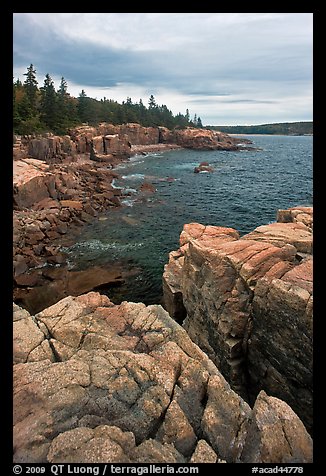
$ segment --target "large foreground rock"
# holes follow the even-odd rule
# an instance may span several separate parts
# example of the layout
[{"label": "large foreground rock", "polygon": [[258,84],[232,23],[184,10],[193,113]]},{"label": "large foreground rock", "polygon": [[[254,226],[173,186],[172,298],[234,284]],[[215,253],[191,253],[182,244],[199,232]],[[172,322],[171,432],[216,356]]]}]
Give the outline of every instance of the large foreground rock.
[{"label": "large foreground rock", "polygon": [[[261,226],[241,239],[235,229],[197,224],[186,224],[180,236],[180,249],[170,253],[169,262],[165,267],[163,278],[163,286],[165,307],[173,318],[181,322],[193,341],[201,347],[218,367],[234,389],[250,401],[262,390],[289,403],[308,427],[312,431],[312,256],[312,223],[305,225],[301,220],[284,222]],[[307,208],[305,208],[305,221],[309,221]],[[284,210],[282,216],[287,216]]]},{"label": "large foreground rock", "polygon": [[[312,442],[302,423],[288,405],[263,393],[259,396],[253,409],[233,391],[212,362],[190,339],[185,330],[176,323],[161,306],[148,306],[125,302],[118,306],[112,304],[108,298],[95,292],[77,297],[68,297],[33,317],[15,305],[14,315],[14,461],[28,463],[57,462],[164,462],[175,463],[198,462],[243,462],[251,460],[265,462],[312,462]],[[253,449],[252,441],[258,442]]]}]

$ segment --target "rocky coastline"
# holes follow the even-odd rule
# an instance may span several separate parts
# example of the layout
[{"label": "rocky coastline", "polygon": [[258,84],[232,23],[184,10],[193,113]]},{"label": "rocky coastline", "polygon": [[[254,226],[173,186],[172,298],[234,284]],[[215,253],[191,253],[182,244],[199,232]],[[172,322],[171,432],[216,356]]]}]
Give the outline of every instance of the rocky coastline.
[{"label": "rocky coastline", "polygon": [[[14,217],[13,221],[14,267],[14,299],[32,312],[37,312],[70,294],[77,295],[94,289],[104,284],[114,284],[123,280],[125,271],[117,264],[110,269],[103,269],[101,273],[94,273],[88,288],[84,286],[78,287],[77,283],[83,281],[83,276],[69,271],[66,266],[66,258],[59,248],[63,241],[69,242],[69,236],[73,238],[83,224],[99,218],[113,208],[119,206],[129,193],[113,186],[113,180],[118,177],[114,170],[115,166],[135,155],[187,147],[201,149],[241,150],[238,140],[216,131],[188,128],[184,130],[171,131],[163,127],[143,127],[138,124],[126,124],[118,126],[104,123],[97,127],[83,126],[71,130],[67,136],[24,137],[15,139],[13,154],[14,158],[13,167]],[[151,184],[143,183],[139,193],[151,191]]]},{"label": "rocky coastline", "polygon": [[[181,147],[241,149],[236,140],[224,134],[203,130],[168,131],[164,128],[144,128],[136,124],[117,126],[103,124],[96,128],[85,126],[71,131],[69,137],[24,138],[16,141],[14,148],[14,281],[13,331],[14,341],[14,463],[21,463],[254,463],[309,463],[313,462],[312,421],[312,266],[313,210],[307,206],[278,211],[276,223],[260,226],[242,238],[235,229],[191,223],[185,225],[180,237],[180,249],[171,252],[163,274],[164,306],[125,302],[117,305],[95,290],[105,282],[117,283],[125,278],[121,267],[76,273],[69,272],[59,245],[74,235],[88,221],[98,219],[111,208],[119,206],[123,191],[114,187],[115,166],[133,155]],[[41,296],[41,288],[48,290],[48,296]]]}]

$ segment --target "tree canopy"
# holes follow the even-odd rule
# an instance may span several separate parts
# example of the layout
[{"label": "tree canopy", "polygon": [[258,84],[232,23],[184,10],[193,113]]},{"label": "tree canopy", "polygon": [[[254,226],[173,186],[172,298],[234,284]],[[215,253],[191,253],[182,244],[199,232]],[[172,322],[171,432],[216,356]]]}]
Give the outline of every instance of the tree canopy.
[{"label": "tree canopy", "polygon": [[58,134],[66,134],[69,128],[85,123],[95,126],[102,122],[108,122],[116,125],[131,122],[136,122],[144,126],[164,126],[168,128],[203,127],[200,118],[195,114],[192,120],[187,108],[185,114],[179,113],[175,115],[165,104],[159,105],[152,93],[148,100],[148,107],[145,106],[142,99],[134,103],[129,96],[121,104],[114,100],[105,98],[98,100],[87,96],[86,91],[82,90],[77,99],[69,94],[67,81],[62,76],[58,90],[55,90],[54,82],[48,72],[45,76],[43,86],[39,88],[36,76],[36,70],[32,63],[25,74],[26,78],[23,84],[18,78],[13,84],[13,127],[14,133],[25,135],[35,133],[52,132]]}]

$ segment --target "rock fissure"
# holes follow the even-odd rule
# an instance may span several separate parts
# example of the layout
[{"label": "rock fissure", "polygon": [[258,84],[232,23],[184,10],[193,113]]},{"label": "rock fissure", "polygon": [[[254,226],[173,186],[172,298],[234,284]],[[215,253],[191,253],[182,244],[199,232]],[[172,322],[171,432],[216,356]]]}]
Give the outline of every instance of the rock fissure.
[{"label": "rock fissure", "polygon": [[55,345],[54,347],[53,343],[49,337],[48,342],[50,347],[54,358],[54,362],[62,362],[62,360],[59,354],[55,348]]},{"label": "rock fissure", "polygon": [[285,427],[284,429],[284,424],[281,420],[281,424],[282,432],[284,436],[284,438],[289,448],[289,451],[292,456],[293,456],[293,449],[291,443],[291,442],[288,436]]},{"label": "rock fissure", "polygon": [[[73,462],[80,454],[89,462],[115,461],[114,452],[119,450],[119,462],[156,462],[190,462],[199,459],[204,462],[217,460],[216,450],[219,458],[236,463],[240,448],[244,447],[243,458],[248,457],[250,447],[246,451],[244,420],[248,417],[249,408],[239,395],[233,392],[214,364],[189,338],[184,330],[177,324],[158,306],[147,308],[139,304],[113,306],[111,311],[129,323],[138,313],[138,320],[133,322],[137,329],[141,327],[144,338],[159,328],[162,335],[151,354],[135,352],[137,340],[130,340],[130,335],[119,335],[121,350],[112,350],[99,349],[96,338],[89,341],[86,349],[79,349],[81,333],[91,321],[95,337],[98,328],[102,336],[106,334],[111,339],[120,329],[115,319],[106,319],[103,328],[103,297],[96,292],[88,295],[72,298],[65,312],[68,318],[73,309],[87,308],[86,321],[80,328],[79,338],[73,340],[74,355],[67,354],[61,362],[49,362],[40,353],[34,363],[27,362],[16,365],[14,404],[16,409],[14,433],[15,461],[43,462],[50,461]],[[310,437],[301,426],[300,442],[304,442],[304,450],[296,448],[295,459],[309,460]],[[63,318],[59,329],[64,343],[71,332],[71,320]],[[57,315],[55,306],[47,312],[49,321]],[[295,421],[299,421],[297,416],[286,406],[288,414]],[[268,445],[272,453],[274,446],[272,440]],[[262,461],[271,461],[269,454]],[[21,313],[24,319],[28,319],[28,314]],[[56,342],[49,333],[51,342]],[[123,340],[128,344],[124,349]],[[158,318],[153,320],[153,312]],[[52,327],[47,320],[47,327]],[[78,327],[78,320],[73,325]],[[229,434],[232,428],[231,441]]]},{"label": "rock fissure", "polygon": [[[233,388],[248,401],[254,402],[260,390],[264,389],[274,395],[284,399],[296,409],[310,430],[312,418],[311,404],[312,394],[311,380],[308,376],[312,373],[312,257],[312,208],[305,207],[305,224],[294,222],[300,215],[291,209],[286,214],[286,222],[272,224],[260,227],[247,235],[237,239],[233,229],[224,229],[196,224],[185,225],[180,238],[181,248],[171,253],[169,263],[165,265],[163,277],[164,306],[173,318],[180,307],[184,307],[186,316],[182,324],[194,342],[205,351],[220,369]],[[306,409],[297,392],[298,388],[305,394],[307,399]],[[299,249],[301,254],[304,248],[306,255],[301,261],[296,258]],[[279,212],[278,216],[285,218],[285,214]]]},{"label": "rock fissure", "polygon": [[155,439],[159,431],[165,420],[165,417],[171,405],[174,400],[175,390],[176,386],[178,386],[178,381],[180,377],[181,373],[181,363],[177,369],[177,372],[171,393],[169,402],[165,409],[164,409],[154,425],[148,436],[150,438]]}]

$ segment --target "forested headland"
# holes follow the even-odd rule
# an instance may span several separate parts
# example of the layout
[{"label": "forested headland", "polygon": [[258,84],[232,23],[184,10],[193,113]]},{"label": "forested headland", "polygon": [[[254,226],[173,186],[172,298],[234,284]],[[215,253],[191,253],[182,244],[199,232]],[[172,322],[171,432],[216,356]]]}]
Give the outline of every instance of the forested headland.
[{"label": "forested headland", "polygon": [[241,125],[231,126],[206,126],[206,128],[214,130],[218,130],[225,133],[230,134],[260,134],[283,135],[313,135],[313,121],[307,121],[305,122],[294,122],[276,123],[257,125],[253,125],[245,126]]},{"label": "forested headland", "polygon": [[102,122],[108,122],[116,125],[131,122],[136,122],[143,126],[164,126],[168,128],[202,127],[201,119],[195,113],[192,119],[187,108],[185,114],[180,113],[174,115],[165,104],[158,105],[153,94],[149,98],[147,107],[140,98],[138,102],[133,102],[129,96],[121,104],[114,100],[105,98],[99,100],[87,96],[86,92],[82,90],[77,98],[69,94],[67,81],[62,77],[57,91],[50,75],[46,73],[43,85],[39,87],[35,67],[31,64],[26,70],[24,82],[17,78],[13,83],[13,133],[24,135],[38,133],[52,132],[56,134],[66,134],[69,128],[85,123],[95,126]]}]

